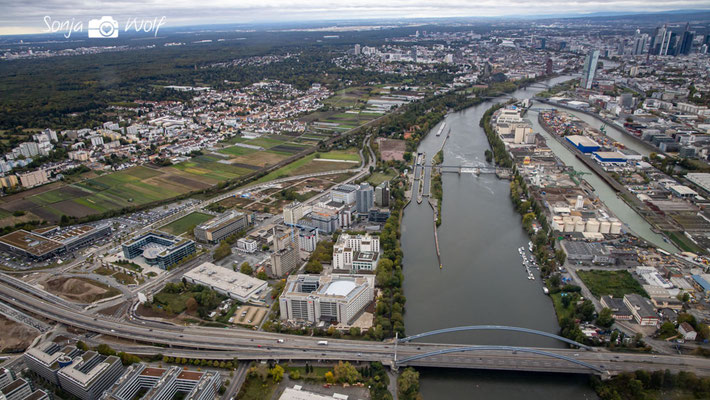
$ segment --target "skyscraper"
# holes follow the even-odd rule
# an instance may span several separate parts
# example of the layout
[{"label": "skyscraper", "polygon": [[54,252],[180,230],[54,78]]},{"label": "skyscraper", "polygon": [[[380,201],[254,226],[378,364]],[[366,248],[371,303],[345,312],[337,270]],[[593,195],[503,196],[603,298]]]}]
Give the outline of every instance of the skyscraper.
[{"label": "skyscraper", "polygon": [[581,81],[581,86],[586,89],[591,89],[595,74],[599,57],[599,50],[590,50],[587,55],[585,61],[584,65],[584,69]]},{"label": "skyscraper", "polygon": [[694,32],[689,30],[689,24],[686,24],[685,29],[681,37],[678,45],[678,49],[677,54],[681,55],[686,55],[691,53],[693,40],[694,40]]},{"label": "skyscraper", "polygon": [[631,51],[633,55],[642,55],[647,44],[649,36],[646,34],[641,34],[638,28],[634,37],[633,46]]}]

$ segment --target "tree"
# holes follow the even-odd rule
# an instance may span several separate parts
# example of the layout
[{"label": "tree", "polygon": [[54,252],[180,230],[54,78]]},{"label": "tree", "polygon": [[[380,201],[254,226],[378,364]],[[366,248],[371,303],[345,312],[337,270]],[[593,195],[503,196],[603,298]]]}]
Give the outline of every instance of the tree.
[{"label": "tree", "polygon": [[245,262],[241,264],[240,268],[240,272],[247,275],[251,275],[253,274],[253,270],[249,263],[245,261]]},{"label": "tree", "polygon": [[612,326],[614,322],[614,319],[612,315],[612,311],[609,308],[605,307],[600,312],[596,320],[597,325],[601,326],[602,327],[608,328]]},{"label": "tree", "polygon": [[102,355],[107,356],[111,356],[116,355],[116,352],[107,344],[102,343],[97,346],[97,352]]},{"label": "tree", "polygon": [[317,260],[310,260],[307,264],[304,270],[308,273],[315,274],[319,274],[323,271],[323,267],[321,262]]},{"label": "tree", "polygon": [[185,304],[186,304],[186,308],[188,312],[194,313],[198,308],[198,304],[196,300],[192,297],[191,297],[189,298],[188,298]]},{"label": "tree", "polygon": [[419,392],[419,373],[411,367],[405,369],[400,375],[397,380],[397,390],[399,399],[408,400],[413,400],[417,399]]},{"label": "tree", "polygon": [[223,259],[228,256],[232,254],[232,250],[230,245],[226,241],[222,241],[214,252],[213,255],[213,259],[216,261]]},{"label": "tree", "polygon": [[76,347],[81,350],[84,351],[88,351],[89,349],[88,345],[82,341],[78,341],[76,344]]},{"label": "tree", "polygon": [[327,371],[324,376],[326,380],[326,382],[330,384],[334,384],[336,381],[334,375],[331,371]]},{"label": "tree", "polygon": [[260,270],[257,274],[257,278],[263,280],[268,280],[268,276],[264,270]]},{"label": "tree", "polygon": [[659,333],[660,337],[665,338],[671,337],[676,335],[677,333],[675,326],[672,322],[668,321],[667,321],[663,323],[659,329]]},{"label": "tree", "polygon": [[566,259],[566,253],[562,250],[558,250],[556,251],[555,252],[555,257],[559,265],[563,265],[565,263]]},{"label": "tree", "polygon": [[339,361],[339,362],[334,368],[334,376],[336,381],[340,383],[347,383],[352,384],[358,382],[361,378],[360,374],[355,367],[348,362]]},{"label": "tree", "polygon": [[269,373],[272,377],[272,378],[275,384],[276,383],[280,382],[283,378],[284,373],[284,369],[279,365],[277,363],[269,372]]}]

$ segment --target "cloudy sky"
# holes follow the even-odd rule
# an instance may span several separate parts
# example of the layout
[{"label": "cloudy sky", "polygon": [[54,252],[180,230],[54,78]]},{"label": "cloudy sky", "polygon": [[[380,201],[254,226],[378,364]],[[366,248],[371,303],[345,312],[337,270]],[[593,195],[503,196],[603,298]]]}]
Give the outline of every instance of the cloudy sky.
[{"label": "cloudy sky", "polygon": [[495,16],[601,12],[606,11],[657,11],[683,9],[710,9],[710,0],[488,0],[290,0],[113,0],[0,0],[0,34],[39,33],[46,29],[45,16],[49,16],[52,21],[62,21],[73,18],[86,24],[89,19],[107,15],[114,16],[122,25],[128,17],[166,17],[166,27],[199,24],[322,20],[326,19],[391,18],[478,16],[485,17]]}]

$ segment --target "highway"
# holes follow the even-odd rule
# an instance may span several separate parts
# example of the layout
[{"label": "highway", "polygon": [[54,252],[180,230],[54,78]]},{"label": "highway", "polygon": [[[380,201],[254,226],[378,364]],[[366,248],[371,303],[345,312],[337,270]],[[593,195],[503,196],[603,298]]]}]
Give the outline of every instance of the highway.
[{"label": "highway", "polygon": [[[196,358],[227,359],[237,357],[241,360],[347,360],[355,362],[379,361],[392,366],[395,358],[395,344],[391,342],[381,342],[346,340],[281,334],[239,329],[170,326],[150,327],[137,322],[123,321],[118,322],[99,316],[91,316],[34,296],[3,282],[0,286],[0,300],[26,311],[77,328],[134,342],[134,345],[116,345],[116,349],[138,354],[153,354],[160,353],[164,355]],[[527,353],[532,350],[545,352],[589,364],[610,374],[641,369],[654,370],[691,371],[700,376],[710,376],[710,360],[691,356],[680,356],[616,353],[605,351],[587,351],[576,349],[490,349],[483,346],[472,351],[448,353],[405,362],[401,360],[435,351],[448,351],[463,347],[459,345],[410,342],[396,345],[398,365],[531,371],[574,373],[588,374],[598,372],[585,366],[539,354]],[[319,340],[328,340],[328,345],[318,345]]]}]

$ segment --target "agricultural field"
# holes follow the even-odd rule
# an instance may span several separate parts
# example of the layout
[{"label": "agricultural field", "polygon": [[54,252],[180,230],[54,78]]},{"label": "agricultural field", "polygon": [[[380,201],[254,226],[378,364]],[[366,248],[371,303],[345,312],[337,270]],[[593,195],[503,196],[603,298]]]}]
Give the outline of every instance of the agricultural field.
[{"label": "agricultural field", "polygon": [[270,173],[256,181],[258,183],[268,182],[268,181],[285,177],[314,173],[353,168],[358,166],[355,164],[344,163],[336,161],[335,162],[321,161],[315,161],[315,154],[310,155],[305,157],[291,163]]},{"label": "agricultural field", "polygon": [[370,97],[371,92],[374,88],[365,86],[363,87],[352,87],[337,91],[334,95],[329,98],[324,100],[323,103],[335,108],[353,108],[359,105],[364,105]]},{"label": "agricultural field", "polygon": [[168,233],[175,235],[180,235],[188,231],[195,226],[200,224],[213,218],[213,215],[198,212],[194,212],[190,214],[161,227],[160,229]]},{"label": "agricultural field", "polygon": [[[140,166],[113,173],[106,174],[69,185],[58,185],[43,191],[29,191],[6,197],[0,208],[6,211],[13,212],[19,210],[33,213],[42,219],[57,222],[62,215],[78,217],[165,200],[192,191],[206,188],[222,179],[214,179],[210,176],[218,175],[219,171],[205,169],[209,176],[201,176],[195,173],[186,172],[174,167],[162,168],[152,168]],[[249,170],[235,169],[234,173],[244,173]]]}]

